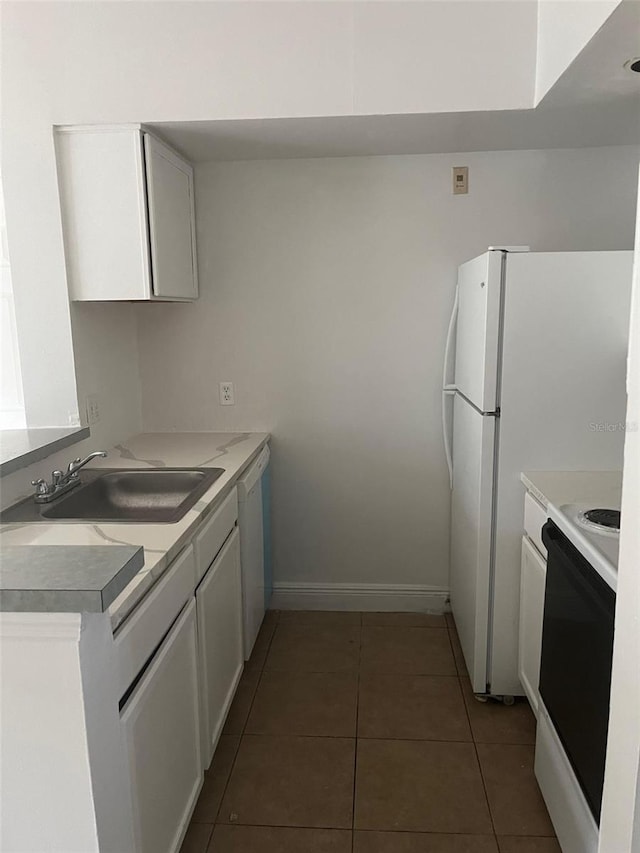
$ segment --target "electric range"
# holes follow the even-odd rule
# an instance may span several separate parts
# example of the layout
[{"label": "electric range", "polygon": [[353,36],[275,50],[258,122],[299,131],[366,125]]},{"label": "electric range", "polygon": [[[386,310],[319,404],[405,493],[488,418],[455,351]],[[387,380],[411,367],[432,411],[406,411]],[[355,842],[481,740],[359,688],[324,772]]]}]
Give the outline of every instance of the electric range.
[{"label": "electric range", "polygon": [[564,853],[597,853],[608,727],[617,579],[620,515],[619,507],[602,502],[553,505],[548,506],[548,519],[541,532],[547,555],[540,675],[540,700],[535,766],[536,774]]}]

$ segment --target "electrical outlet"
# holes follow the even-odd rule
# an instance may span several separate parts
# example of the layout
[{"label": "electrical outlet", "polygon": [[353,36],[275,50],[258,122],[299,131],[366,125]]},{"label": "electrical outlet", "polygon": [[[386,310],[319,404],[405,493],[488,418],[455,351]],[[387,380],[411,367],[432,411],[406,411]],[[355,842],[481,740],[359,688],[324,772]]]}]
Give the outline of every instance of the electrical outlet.
[{"label": "electrical outlet", "polygon": [[89,426],[94,425],[100,422],[99,396],[94,394],[86,396],[86,408],[87,422]]},{"label": "electrical outlet", "polygon": [[233,383],[228,381],[219,382],[219,397],[221,405],[235,405],[234,388]]}]

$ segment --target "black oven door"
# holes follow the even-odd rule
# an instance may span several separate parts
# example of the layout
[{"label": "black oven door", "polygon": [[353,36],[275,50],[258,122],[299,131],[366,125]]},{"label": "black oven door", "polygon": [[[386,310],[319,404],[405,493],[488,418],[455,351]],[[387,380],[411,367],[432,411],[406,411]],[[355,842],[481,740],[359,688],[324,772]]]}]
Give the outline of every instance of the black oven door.
[{"label": "black oven door", "polygon": [[549,520],[543,528],[542,538],[548,553],[544,608],[540,679],[540,694],[595,819],[599,825],[604,775],[608,724],[614,627],[615,593],[554,523]]}]

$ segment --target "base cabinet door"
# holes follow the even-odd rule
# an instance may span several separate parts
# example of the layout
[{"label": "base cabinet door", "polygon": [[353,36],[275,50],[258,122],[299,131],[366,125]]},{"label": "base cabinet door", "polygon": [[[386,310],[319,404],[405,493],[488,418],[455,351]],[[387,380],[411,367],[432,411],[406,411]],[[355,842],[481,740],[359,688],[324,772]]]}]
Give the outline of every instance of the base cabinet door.
[{"label": "base cabinet door", "polygon": [[540,699],[539,692],[540,663],[546,571],[546,562],[527,537],[522,538],[520,604],[519,639],[519,678],[534,712],[537,717]]},{"label": "base cabinet door", "polygon": [[203,780],[203,771],[201,755],[197,652],[196,608],[193,597],[163,641],[143,676],[124,706],[121,718],[131,776],[136,853],[176,853],[179,849]]},{"label": "base cabinet door", "polygon": [[205,766],[209,765],[243,668],[242,590],[241,582],[239,533],[237,527],[228,539],[206,574],[196,592],[203,720],[203,749]]}]

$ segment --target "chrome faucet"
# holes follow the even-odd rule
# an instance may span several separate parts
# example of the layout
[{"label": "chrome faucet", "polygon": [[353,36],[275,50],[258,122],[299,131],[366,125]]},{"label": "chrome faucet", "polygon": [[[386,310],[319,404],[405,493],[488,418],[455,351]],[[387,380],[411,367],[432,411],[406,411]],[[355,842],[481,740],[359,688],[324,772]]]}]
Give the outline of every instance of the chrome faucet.
[{"label": "chrome faucet", "polygon": [[69,462],[66,473],[57,469],[52,472],[52,478],[50,483],[43,479],[32,480],[31,484],[36,487],[34,498],[35,503],[49,503],[81,483],[78,471],[96,457],[107,457],[107,451],[97,451],[91,453],[84,459],[77,458]]}]

